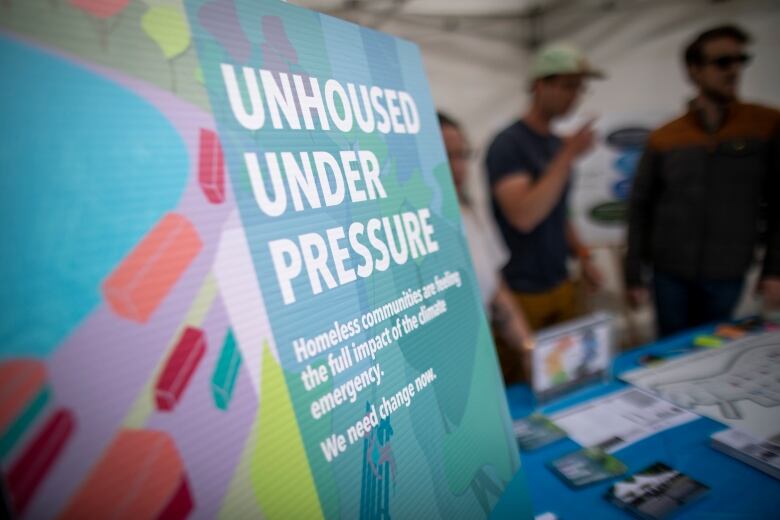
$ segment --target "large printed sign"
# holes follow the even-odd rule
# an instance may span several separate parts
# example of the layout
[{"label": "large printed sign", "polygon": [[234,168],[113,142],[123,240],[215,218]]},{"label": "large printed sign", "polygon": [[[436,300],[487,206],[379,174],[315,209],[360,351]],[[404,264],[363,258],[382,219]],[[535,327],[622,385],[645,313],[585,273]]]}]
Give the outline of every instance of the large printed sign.
[{"label": "large printed sign", "polygon": [[458,208],[419,52],[411,43],[276,1],[52,1],[5,2],[0,20],[0,183],[0,237],[7,246],[0,267],[0,451],[5,507],[18,517],[225,518],[486,518],[519,465],[494,350],[465,243]]}]

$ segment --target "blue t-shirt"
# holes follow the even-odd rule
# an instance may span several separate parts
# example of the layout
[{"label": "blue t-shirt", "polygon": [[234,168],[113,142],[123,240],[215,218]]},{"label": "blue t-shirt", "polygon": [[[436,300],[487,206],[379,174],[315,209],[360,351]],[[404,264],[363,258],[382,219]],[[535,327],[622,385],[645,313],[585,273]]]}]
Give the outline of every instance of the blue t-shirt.
[{"label": "blue t-shirt", "polygon": [[554,135],[540,135],[522,121],[517,121],[496,136],[489,148],[486,159],[486,164],[490,182],[492,207],[498,226],[510,252],[510,259],[502,271],[507,283],[514,291],[535,293],[550,290],[568,278],[567,261],[569,249],[565,234],[567,211],[568,182],[561,197],[548,216],[529,233],[523,232],[511,225],[504,215],[491,189],[505,177],[523,172],[531,176],[534,181],[538,180],[562,146],[562,140]]}]

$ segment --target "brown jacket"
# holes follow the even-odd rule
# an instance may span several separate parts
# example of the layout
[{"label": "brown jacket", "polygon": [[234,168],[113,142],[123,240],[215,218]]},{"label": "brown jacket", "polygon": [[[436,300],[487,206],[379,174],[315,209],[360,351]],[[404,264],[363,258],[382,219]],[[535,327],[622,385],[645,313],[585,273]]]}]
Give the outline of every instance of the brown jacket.
[{"label": "brown jacket", "polygon": [[643,285],[647,280],[645,267],[691,280],[734,280],[743,277],[755,257],[757,246],[763,242],[766,246],[763,275],[780,275],[780,112],[763,106],[735,102],[728,108],[723,124],[716,131],[707,131],[695,109],[651,133],[634,180],[628,213],[629,227],[625,275],[628,286]]}]

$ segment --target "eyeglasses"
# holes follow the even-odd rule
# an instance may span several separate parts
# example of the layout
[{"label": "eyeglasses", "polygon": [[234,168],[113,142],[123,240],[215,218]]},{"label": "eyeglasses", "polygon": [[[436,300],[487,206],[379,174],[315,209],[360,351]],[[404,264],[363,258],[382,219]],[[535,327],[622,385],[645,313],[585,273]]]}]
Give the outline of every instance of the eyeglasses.
[{"label": "eyeglasses", "polygon": [[752,56],[745,54],[739,54],[735,55],[724,55],[709,59],[705,61],[705,65],[713,65],[722,70],[726,70],[730,68],[734,65],[745,66],[752,60]]}]

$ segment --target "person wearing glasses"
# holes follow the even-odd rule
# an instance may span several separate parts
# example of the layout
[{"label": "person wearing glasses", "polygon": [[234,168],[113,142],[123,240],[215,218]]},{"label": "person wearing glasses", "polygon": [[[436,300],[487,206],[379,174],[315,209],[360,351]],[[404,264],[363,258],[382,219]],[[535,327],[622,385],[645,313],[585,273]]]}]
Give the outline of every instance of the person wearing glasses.
[{"label": "person wearing glasses", "polygon": [[766,307],[772,308],[780,303],[780,112],[771,108],[739,101],[737,93],[742,71],[751,58],[745,51],[751,37],[743,30],[731,24],[708,29],[697,36],[685,49],[684,60],[688,75],[697,92],[686,113],[651,133],[635,176],[629,206],[628,248],[625,269],[626,284],[630,303],[636,305],[649,299],[649,287],[653,290],[659,335],[665,336],[696,325],[730,319],[742,292],[745,275],[755,258],[760,244],[765,246],[760,286]]},{"label": "person wearing glasses", "polygon": [[525,318],[515,305],[511,295],[501,275],[501,269],[507,256],[492,228],[483,221],[474,209],[465,189],[468,172],[468,161],[471,155],[468,143],[460,124],[444,112],[437,112],[438,118],[454,185],[458,198],[469,251],[471,255],[484,306],[491,324],[496,345],[496,349],[505,383],[510,384],[530,379],[530,354],[533,347],[533,337]]},{"label": "person wearing glasses", "polygon": [[537,330],[575,317],[579,312],[574,284],[569,279],[567,260],[571,255],[579,258],[584,278],[592,287],[598,287],[602,280],[601,274],[591,261],[589,253],[579,240],[567,213],[567,199],[572,169],[575,161],[591,149],[594,141],[593,121],[587,122],[569,137],[561,138],[553,132],[552,125],[554,121],[570,113],[577,103],[589,79],[603,77],[602,73],[592,68],[583,54],[576,48],[563,44],[553,44],[543,48],[535,55],[529,72],[531,103],[524,115],[497,135],[488,149],[486,160],[494,216],[511,256],[502,271],[516,304],[522,309],[532,329]]}]

